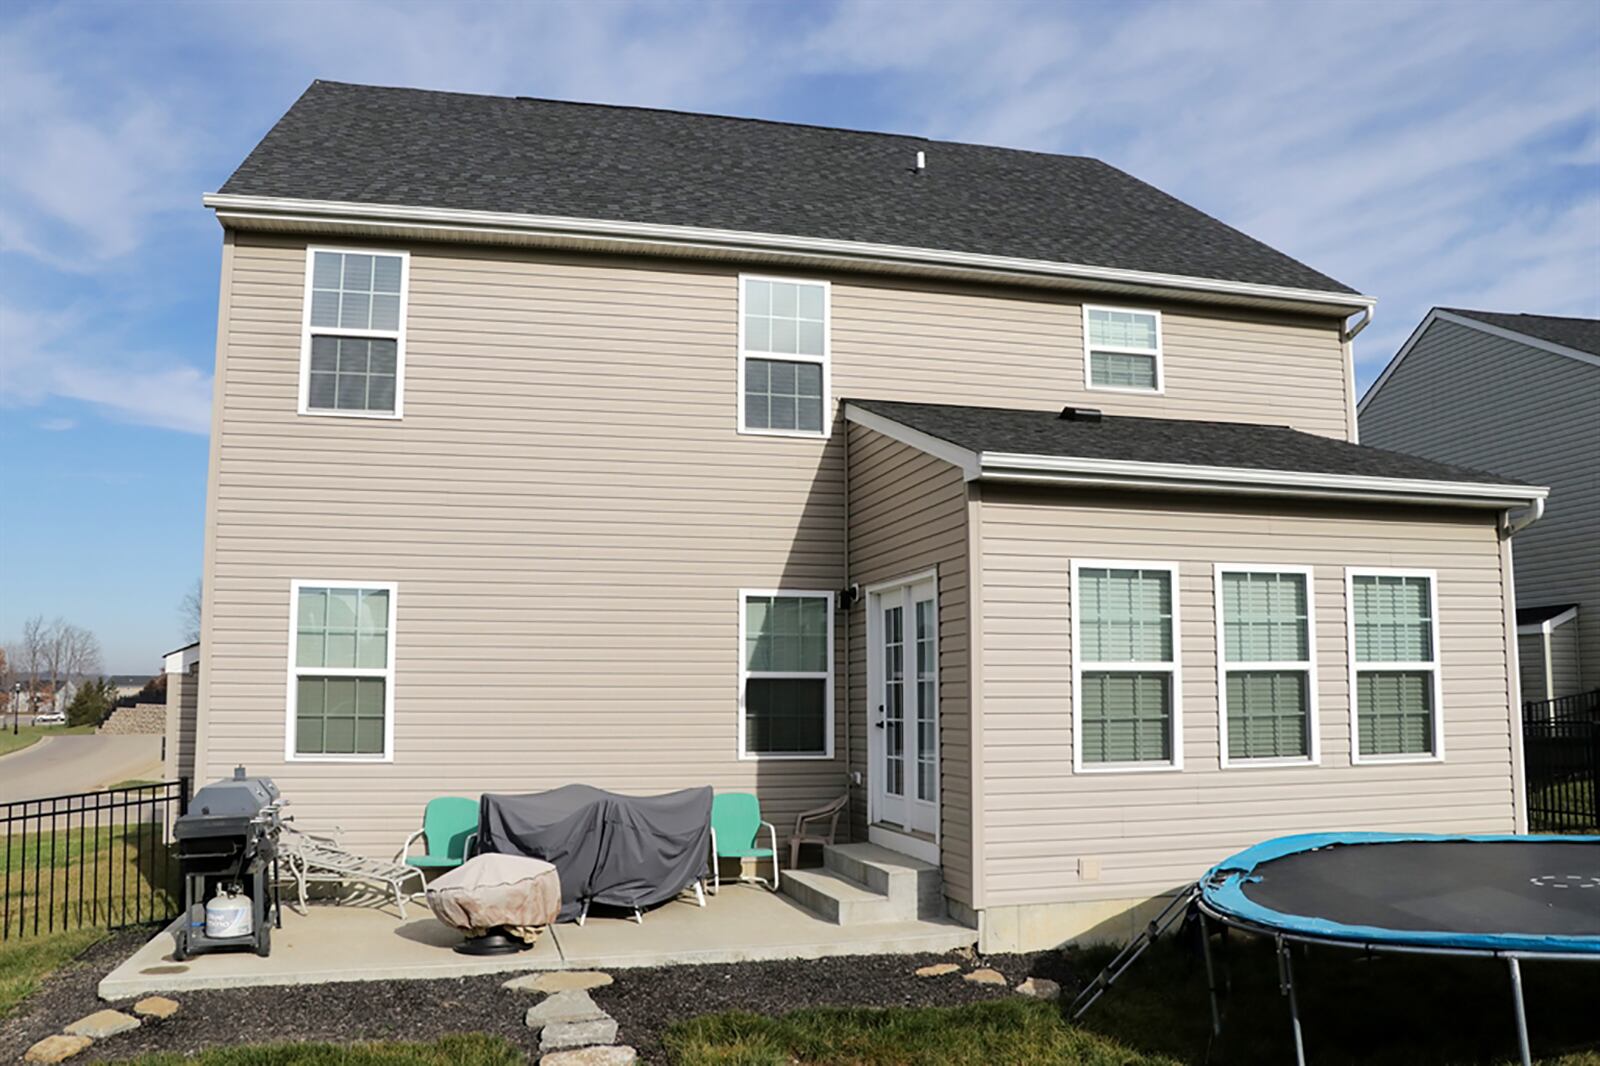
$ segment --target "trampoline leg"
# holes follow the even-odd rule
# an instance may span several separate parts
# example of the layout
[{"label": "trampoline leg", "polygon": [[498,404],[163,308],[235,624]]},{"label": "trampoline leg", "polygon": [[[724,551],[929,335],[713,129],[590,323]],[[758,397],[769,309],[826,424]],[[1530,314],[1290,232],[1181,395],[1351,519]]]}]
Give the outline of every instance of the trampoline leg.
[{"label": "trampoline leg", "polygon": [[1199,911],[1199,927],[1202,944],[1202,950],[1206,971],[1213,1036],[1220,1036],[1221,1022],[1218,1001],[1216,977],[1211,949],[1208,923],[1203,911]]},{"label": "trampoline leg", "polygon": [[1515,957],[1511,957],[1507,960],[1511,976],[1520,1059],[1523,1066],[1530,1066],[1532,1062],[1519,960]]},{"label": "trampoline leg", "polygon": [[1298,1066],[1305,1066],[1305,1057],[1302,1030],[1298,1009],[1297,997],[1294,985],[1292,966],[1288,942],[1280,937],[1277,941],[1280,977],[1280,990],[1287,998],[1289,1003],[1295,1052],[1295,1060]]}]

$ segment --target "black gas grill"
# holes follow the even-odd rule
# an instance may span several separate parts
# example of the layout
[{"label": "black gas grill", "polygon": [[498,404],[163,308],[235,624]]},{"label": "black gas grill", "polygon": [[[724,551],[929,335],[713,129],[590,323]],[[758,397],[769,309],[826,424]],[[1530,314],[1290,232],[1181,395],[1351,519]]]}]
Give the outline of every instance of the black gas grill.
[{"label": "black gas grill", "polygon": [[[244,767],[238,767],[232,779],[217,781],[200,789],[190,801],[187,812],[175,820],[174,829],[185,896],[184,918],[178,925],[175,958],[181,960],[193,954],[233,947],[250,947],[260,956],[269,955],[272,923],[279,920],[276,893],[276,861],[284,801],[271,778],[246,776]],[[219,893],[231,893],[251,900],[251,930],[235,937],[207,935],[206,903]]]}]

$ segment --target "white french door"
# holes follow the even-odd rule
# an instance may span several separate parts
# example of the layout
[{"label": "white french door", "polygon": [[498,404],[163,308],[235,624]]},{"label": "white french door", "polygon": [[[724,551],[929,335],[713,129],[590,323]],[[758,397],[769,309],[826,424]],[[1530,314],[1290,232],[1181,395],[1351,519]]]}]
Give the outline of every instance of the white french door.
[{"label": "white french door", "polygon": [[930,578],[872,591],[869,600],[869,730],[869,748],[873,822],[889,828],[935,837],[938,826],[938,760],[937,607],[934,581]]}]

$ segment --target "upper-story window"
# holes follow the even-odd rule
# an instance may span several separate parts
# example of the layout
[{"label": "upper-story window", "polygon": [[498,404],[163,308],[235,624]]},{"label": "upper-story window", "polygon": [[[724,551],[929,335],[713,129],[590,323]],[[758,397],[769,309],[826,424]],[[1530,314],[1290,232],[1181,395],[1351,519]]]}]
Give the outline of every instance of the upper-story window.
[{"label": "upper-story window", "polygon": [[829,285],[825,282],[751,276],[741,276],[739,340],[740,432],[827,437],[829,426]]},{"label": "upper-story window", "polygon": [[1164,390],[1161,339],[1161,321],[1159,311],[1085,305],[1084,310],[1085,365],[1086,387],[1090,389],[1158,393]]},{"label": "upper-story window", "polygon": [[405,312],[409,257],[403,253],[315,247],[308,249],[307,274],[302,343],[299,412],[306,414],[376,417],[400,417],[402,404]]}]

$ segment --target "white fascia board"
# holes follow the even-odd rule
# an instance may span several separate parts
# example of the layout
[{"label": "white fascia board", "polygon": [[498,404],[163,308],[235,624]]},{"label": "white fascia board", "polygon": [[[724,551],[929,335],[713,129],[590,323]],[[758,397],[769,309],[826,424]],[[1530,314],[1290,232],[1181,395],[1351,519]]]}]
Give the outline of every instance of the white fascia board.
[{"label": "white fascia board", "polygon": [[1558,344],[1433,307],[1362,397],[1356,410],[1359,416],[1434,322],[1443,321],[1488,335],[1522,344],[1526,346],[1595,366],[1600,367],[1600,356]]},{"label": "white fascia board", "polygon": [[200,647],[198,643],[170,653],[164,657],[164,673],[169,674],[186,674],[200,659]]},{"label": "white fascia board", "polygon": [[1579,612],[1579,606],[1573,606],[1565,611],[1541,622],[1522,625],[1517,626],[1517,634],[1522,635],[1549,634],[1555,629],[1575,619]]},{"label": "white fascia board", "polygon": [[975,480],[981,473],[979,455],[952,443],[906,426],[892,419],[864,409],[854,404],[845,404],[846,419],[953,465],[962,470],[964,480]]},{"label": "white fascia board", "polygon": [[1473,502],[1501,509],[1547,497],[1547,487],[1455,482],[1228,467],[986,452],[979,455],[980,477],[1051,476],[1116,480],[1161,487],[1199,489],[1221,486],[1234,491],[1262,490],[1277,494],[1359,496]]},{"label": "white fascia board", "polygon": [[506,232],[619,242],[637,242],[743,251],[837,257],[890,264],[919,265],[1143,286],[1154,288],[1323,305],[1350,313],[1375,306],[1375,298],[1363,295],[1022,258],[854,241],[678,225],[396,205],[376,205],[211,193],[202,196],[203,205],[216,211],[219,219],[256,217],[304,223],[344,221],[373,225],[458,227],[487,233]]}]

